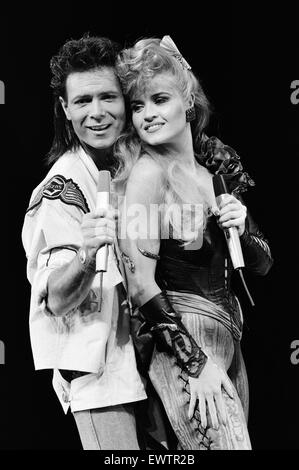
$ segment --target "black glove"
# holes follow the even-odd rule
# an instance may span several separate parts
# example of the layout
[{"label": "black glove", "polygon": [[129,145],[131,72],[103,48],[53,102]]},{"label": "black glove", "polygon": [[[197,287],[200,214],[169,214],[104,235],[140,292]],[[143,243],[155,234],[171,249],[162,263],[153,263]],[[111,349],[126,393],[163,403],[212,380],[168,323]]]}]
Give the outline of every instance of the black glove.
[{"label": "black glove", "polygon": [[179,315],[173,308],[165,292],[161,292],[151,299],[139,309],[146,322],[155,336],[156,342],[160,349],[176,357],[178,363],[183,370],[191,377],[198,377],[207,361],[207,357],[188,332],[183,324]]},{"label": "black glove", "polygon": [[133,341],[134,346],[137,365],[138,370],[142,375],[146,375],[148,371],[152,357],[153,352],[155,344],[155,339],[149,325],[145,320],[137,306],[132,313],[130,320],[130,331]]},{"label": "black glove", "polygon": [[[246,268],[250,270],[253,274],[260,275],[266,275],[272,266],[273,262],[268,242],[253,219],[249,211],[247,211],[247,216],[245,222],[245,232],[240,236],[240,240]],[[243,199],[239,194],[238,198],[244,205]]]}]

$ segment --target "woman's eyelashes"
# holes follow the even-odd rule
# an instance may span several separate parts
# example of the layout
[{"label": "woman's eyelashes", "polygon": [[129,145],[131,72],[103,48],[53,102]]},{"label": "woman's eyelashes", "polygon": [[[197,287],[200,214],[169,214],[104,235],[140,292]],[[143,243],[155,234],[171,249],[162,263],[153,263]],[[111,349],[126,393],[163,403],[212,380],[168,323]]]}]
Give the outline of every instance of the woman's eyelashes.
[{"label": "woman's eyelashes", "polygon": [[170,97],[165,95],[161,95],[163,96],[159,96],[154,99],[155,104],[162,104],[168,101],[169,101]]},{"label": "woman's eyelashes", "polygon": [[142,107],[143,109],[143,104],[141,102],[137,103],[139,102],[135,102],[131,103],[131,108],[132,112],[137,112],[141,111]]},{"label": "woman's eyelashes", "polygon": [[[158,95],[160,96],[155,96],[151,98],[152,103],[156,104],[157,105],[163,104],[169,101],[170,97],[165,95]],[[139,112],[144,108],[145,104],[145,102],[141,100],[139,101],[140,100],[136,101],[133,101],[131,104],[131,108],[132,112]]]}]

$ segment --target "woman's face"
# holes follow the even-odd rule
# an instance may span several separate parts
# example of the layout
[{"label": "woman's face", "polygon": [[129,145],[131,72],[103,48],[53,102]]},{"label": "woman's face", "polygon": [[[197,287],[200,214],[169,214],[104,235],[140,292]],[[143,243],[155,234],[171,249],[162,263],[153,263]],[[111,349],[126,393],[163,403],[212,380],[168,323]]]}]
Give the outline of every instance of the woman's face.
[{"label": "woman's face", "polygon": [[131,100],[132,118],[133,124],[140,138],[145,142],[151,145],[175,144],[179,142],[186,132],[187,128],[186,117],[185,113],[187,106],[181,94],[175,85],[175,79],[170,73],[160,73],[153,77],[142,91],[137,90]]}]

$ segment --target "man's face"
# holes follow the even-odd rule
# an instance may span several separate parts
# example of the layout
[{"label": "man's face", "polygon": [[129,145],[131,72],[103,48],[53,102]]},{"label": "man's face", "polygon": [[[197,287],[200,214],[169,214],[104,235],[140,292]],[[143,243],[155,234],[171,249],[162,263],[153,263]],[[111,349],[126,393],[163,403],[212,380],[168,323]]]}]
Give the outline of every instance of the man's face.
[{"label": "man's face", "polygon": [[75,132],[80,140],[96,149],[107,149],[112,146],[123,129],[125,124],[125,103],[119,83],[112,67],[102,67],[92,70],[72,73],[67,77],[66,84],[66,102],[63,98],[59,98],[66,115],[67,119],[71,121]]}]

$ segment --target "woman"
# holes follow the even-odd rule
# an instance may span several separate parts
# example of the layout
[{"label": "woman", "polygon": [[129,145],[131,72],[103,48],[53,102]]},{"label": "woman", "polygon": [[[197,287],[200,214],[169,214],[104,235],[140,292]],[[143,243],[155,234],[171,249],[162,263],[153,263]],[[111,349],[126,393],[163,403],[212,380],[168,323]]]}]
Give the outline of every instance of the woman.
[{"label": "woman", "polygon": [[[120,245],[128,279],[129,293],[133,307],[138,307],[147,328],[147,335],[153,334],[156,344],[149,366],[149,377],[161,399],[181,449],[251,449],[246,422],[248,406],[247,378],[239,345],[242,331],[242,316],[238,301],[231,288],[232,266],[223,231],[230,227],[237,227],[247,268],[258,274],[266,274],[273,263],[267,243],[253,222],[240,198],[240,193],[254,183],[243,169],[237,154],[214,137],[208,138],[203,131],[208,122],[209,105],[199,82],[169,36],[162,39],[146,39],[138,41],[135,46],[122,52],[118,65],[118,72],[132,112],[132,126],[118,142],[117,152],[121,165],[115,180],[116,191],[125,196],[121,211],[122,225],[127,231],[120,234]],[[211,179],[215,173],[224,174],[231,194],[226,194],[218,209]]]}]

